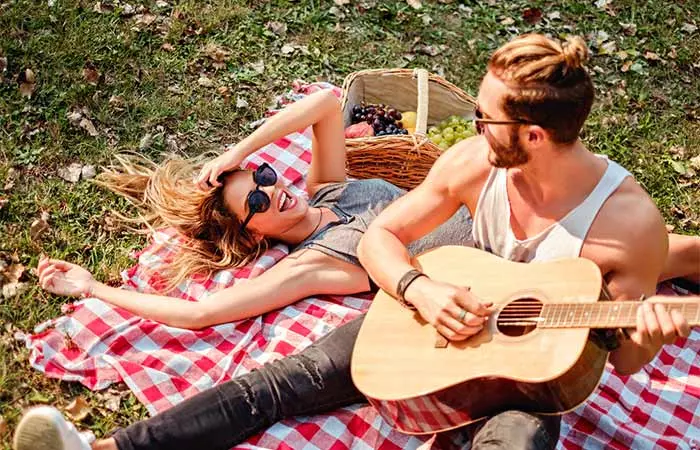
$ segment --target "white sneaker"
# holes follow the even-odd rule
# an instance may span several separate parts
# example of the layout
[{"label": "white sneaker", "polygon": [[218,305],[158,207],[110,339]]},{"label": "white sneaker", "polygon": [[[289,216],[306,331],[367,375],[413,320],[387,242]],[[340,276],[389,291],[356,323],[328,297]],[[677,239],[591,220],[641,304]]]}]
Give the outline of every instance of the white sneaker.
[{"label": "white sneaker", "polygon": [[41,406],[28,410],[22,418],[16,429],[13,442],[13,450],[91,450],[91,436],[79,433],[72,423],[65,420],[63,416],[55,407]]}]

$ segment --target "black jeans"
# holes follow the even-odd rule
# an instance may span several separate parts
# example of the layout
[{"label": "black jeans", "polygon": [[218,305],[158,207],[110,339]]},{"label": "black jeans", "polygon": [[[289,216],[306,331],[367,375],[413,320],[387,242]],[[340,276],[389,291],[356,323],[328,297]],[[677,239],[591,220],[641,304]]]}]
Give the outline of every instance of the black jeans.
[{"label": "black jeans", "polygon": [[[353,385],[350,374],[351,353],[362,322],[361,317],[333,331],[300,353],[267,364],[259,369],[203,392],[154,417],[117,431],[113,436],[120,450],[166,450],[192,449],[227,450],[282,419],[300,415],[309,415],[326,412],[355,403],[366,402],[365,397]],[[479,424],[460,429],[460,438],[466,445],[473,440],[472,449],[485,450],[505,449],[542,450],[555,448],[559,432],[559,418],[547,419],[516,411],[508,411]]]}]

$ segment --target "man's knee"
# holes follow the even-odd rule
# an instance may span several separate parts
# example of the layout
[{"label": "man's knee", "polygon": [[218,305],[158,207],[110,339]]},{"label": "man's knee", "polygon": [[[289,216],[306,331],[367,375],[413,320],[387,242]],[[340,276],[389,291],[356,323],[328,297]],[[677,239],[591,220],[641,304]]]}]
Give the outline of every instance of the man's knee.
[{"label": "man's knee", "polygon": [[561,419],[557,416],[539,416],[519,411],[506,411],[487,420],[474,436],[472,450],[550,450],[555,448],[558,440]]}]

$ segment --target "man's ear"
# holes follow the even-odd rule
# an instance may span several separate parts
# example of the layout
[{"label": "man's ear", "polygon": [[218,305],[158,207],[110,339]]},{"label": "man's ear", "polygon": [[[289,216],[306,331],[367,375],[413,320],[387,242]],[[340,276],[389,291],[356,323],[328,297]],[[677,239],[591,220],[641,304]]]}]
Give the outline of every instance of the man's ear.
[{"label": "man's ear", "polygon": [[542,145],[549,137],[548,132],[541,127],[536,125],[528,126],[527,133],[527,141],[530,145],[537,146]]}]

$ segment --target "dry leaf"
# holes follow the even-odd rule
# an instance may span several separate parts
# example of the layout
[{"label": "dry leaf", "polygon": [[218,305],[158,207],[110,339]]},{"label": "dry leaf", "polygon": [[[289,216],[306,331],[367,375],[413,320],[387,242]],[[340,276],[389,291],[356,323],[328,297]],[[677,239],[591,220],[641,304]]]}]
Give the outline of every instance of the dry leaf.
[{"label": "dry leaf", "polygon": [[265,65],[263,60],[259,60],[258,62],[254,63],[251,64],[251,68],[256,72],[260,74],[264,73],[265,69]]},{"label": "dry leaf", "polygon": [[4,78],[4,74],[7,68],[8,62],[8,61],[6,57],[0,57],[0,82],[2,82]]},{"label": "dry leaf", "polygon": [[334,0],[334,3],[339,6],[341,6],[346,5],[350,3],[350,0]]},{"label": "dry leaf", "polygon": [[80,127],[87,131],[89,135],[94,137],[99,135],[99,134],[91,120],[85,117],[84,117],[80,120],[79,125]]},{"label": "dry leaf", "polygon": [[147,149],[152,145],[153,139],[153,134],[151,133],[147,133],[140,139],[139,146],[139,151],[143,151]]},{"label": "dry leaf", "polygon": [[670,233],[675,229],[675,226],[670,224],[666,224],[665,227],[667,232]]},{"label": "dry leaf", "polygon": [[168,43],[164,43],[161,45],[161,49],[168,52],[171,52],[175,50],[175,48],[172,44]]},{"label": "dry leaf", "polygon": [[689,160],[689,163],[692,168],[696,170],[700,170],[700,155],[694,157]]},{"label": "dry leaf", "polygon": [[422,5],[421,0],[407,0],[408,5],[417,10],[422,8]]},{"label": "dry leaf", "polygon": [[16,169],[12,168],[10,168],[7,172],[4,185],[3,188],[4,191],[8,191],[12,189],[13,188],[18,177],[19,173]]},{"label": "dry leaf", "polygon": [[217,93],[225,97],[226,97],[230,96],[231,92],[230,88],[227,86],[219,86],[221,87],[217,88]]},{"label": "dry leaf", "polygon": [[295,48],[292,46],[288,44],[284,44],[281,49],[281,53],[284,55],[288,55],[294,52]]},{"label": "dry leaf", "polygon": [[231,52],[230,50],[224,47],[218,45],[214,43],[210,43],[204,48],[203,52],[213,61],[214,61],[213,66],[218,69],[222,69],[226,67],[225,62],[230,58]]},{"label": "dry leaf", "polygon": [[0,197],[0,210],[1,210],[9,203],[9,199],[5,197]]},{"label": "dry leaf", "polygon": [[135,21],[136,25],[141,26],[148,26],[152,24],[157,18],[157,16],[149,13],[145,13],[147,14],[139,14],[135,16]]},{"label": "dry leaf", "polygon": [[239,97],[236,102],[236,107],[239,108],[246,108],[249,106],[248,102],[244,99],[240,97]]},{"label": "dry leaf", "polygon": [[542,10],[538,8],[528,8],[524,10],[522,15],[525,22],[532,25],[537,23],[542,20]]},{"label": "dry leaf", "polygon": [[19,89],[21,94],[26,97],[31,97],[35,89],[36,85],[36,77],[34,73],[31,69],[27,69],[23,72],[21,72],[18,78],[18,82],[20,83]]},{"label": "dry leaf", "polygon": [[58,176],[66,181],[73,183],[77,183],[79,181],[82,169],[82,165],[79,163],[73,163],[68,166],[63,168],[59,168],[57,172]]},{"label": "dry leaf", "polygon": [[511,25],[515,23],[515,21],[514,19],[510,17],[507,17],[500,21],[501,26],[502,25],[507,25],[505,26]]},{"label": "dry leaf", "polygon": [[286,24],[281,22],[275,21],[271,21],[266,23],[265,28],[273,32],[275,34],[279,36],[283,36],[286,35],[287,29],[288,29]]},{"label": "dry leaf", "polygon": [[635,35],[637,31],[637,27],[636,24],[632,23],[620,23],[621,28],[622,27],[625,34],[631,36]]},{"label": "dry leaf", "polygon": [[30,237],[32,241],[36,242],[40,240],[41,238],[50,228],[48,221],[49,217],[49,213],[44,210],[39,218],[33,221],[30,227]]},{"label": "dry leaf", "polygon": [[690,34],[694,33],[697,29],[697,26],[694,25],[689,23],[684,23],[681,28],[681,30]]},{"label": "dry leaf", "polygon": [[0,284],[2,287],[2,296],[6,299],[19,295],[28,289],[28,283],[20,282],[25,272],[25,266],[22,265],[16,255],[12,255],[7,261],[8,257],[5,253],[0,260]]},{"label": "dry leaf", "polygon": [[662,58],[657,54],[653,52],[647,51],[644,56],[647,60],[658,61],[662,60]]},{"label": "dry leaf", "polygon": [[207,87],[209,88],[214,86],[214,82],[209,78],[205,76],[200,76],[200,78],[198,80],[198,84],[203,87]]},{"label": "dry leaf", "polygon": [[110,106],[114,107],[116,109],[122,109],[124,105],[124,101],[122,96],[117,95],[112,95],[109,100],[108,102]]},{"label": "dry leaf", "polygon": [[558,11],[553,11],[547,14],[548,19],[553,20],[560,20],[561,18],[561,13]]},{"label": "dry leaf", "polygon": [[81,177],[84,179],[91,179],[95,177],[96,175],[96,169],[94,165],[86,165],[82,167],[81,172]]},{"label": "dry leaf", "polygon": [[622,66],[621,69],[622,72],[628,72],[633,63],[632,61],[625,61]]},{"label": "dry leaf", "polygon": [[97,85],[100,77],[100,73],[99,72],[92,63],[88,62],[83,69],[82,74],[83,78],[91,85]]},{"label": "dry leaf", "polygon": [[7,423],[6,422],[3,416],[0,415],[0,437],[2,437],[7,433],[8,429]]},{"label": "dry leaf", "polygon": [[82,396],[78,396],[67,406],[64,409],[67,415],[74,421],[79,422],[83,420],[89,416],[91,412],[90,406]]},{"label": "dry leaf", "polygon": [[433,57],[441,53],[442,49],[441,47],[436,47],[420,43],[413,47],[415,53],[427,55]]}]

